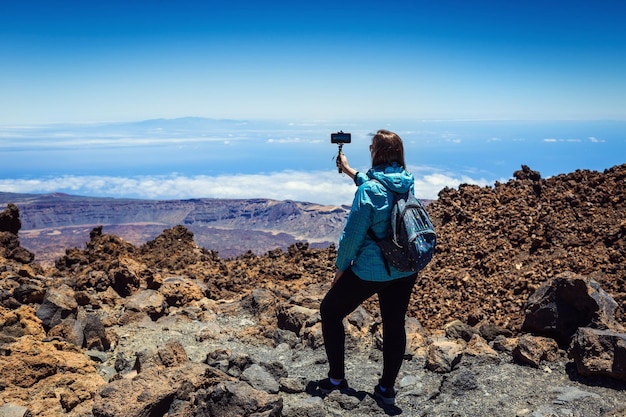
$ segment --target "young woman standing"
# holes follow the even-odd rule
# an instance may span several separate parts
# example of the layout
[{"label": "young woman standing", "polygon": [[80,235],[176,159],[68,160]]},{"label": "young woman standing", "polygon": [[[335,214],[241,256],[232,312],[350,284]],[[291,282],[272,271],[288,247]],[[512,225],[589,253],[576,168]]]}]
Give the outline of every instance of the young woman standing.
[{"label": "young woman standing", "polygon": [[330,288],[320,306],[325,347],[329,365],[328,378],[319,382],[319,389],[325,393],[349,387],[345,378],[345,335],[343,319],[374,294],[378,294],[379,304],[383,327],[383,374],[374,389],[374,395],[386,404],[394,404],[396,393],[394,385],[401,366],[406,347],[405,317],[411,293],[418,273],[401,272],[390,266],[388,272],[380,250],[375,241],[368,236],[369,228],[379,238],[385,235],[390,219],[394,193],[414,192],[414,176],[406,170],[402,140],[396,133],[380,129],[373,137],[370,147],[372,167],[366,174],[358,172],[350,167],[346,156],[342,153],[337,160],[337,166],[355,181],[357,188],[351,210],[339,242],[335,275]]}]

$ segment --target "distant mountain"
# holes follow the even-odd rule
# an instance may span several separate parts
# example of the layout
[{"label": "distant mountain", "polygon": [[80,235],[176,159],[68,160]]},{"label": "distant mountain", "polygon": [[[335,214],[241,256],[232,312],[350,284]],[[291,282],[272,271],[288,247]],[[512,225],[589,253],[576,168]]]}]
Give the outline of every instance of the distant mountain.
[{"label": "distant mountain", "polygon": [[264,199],[240,200],[204,199],[178,200],[145,200],[85,197],[59,193],[49,194],[20,194],[0,192],[0,204],[14,203],[19,209],[22,226],[19,236],[22,245],[36,254],[36,261],[49,264],[64,253],[65,249],[83,246],[89,239],[89,233],[93,227],[102,225],[104,233],[114,234],[136,245],[141,244],[156,237],[165,229],[180,224],[192,231],[197,244],[204,248],[218,251],[221,257],[233,257],[250,250],[259,255],[276,248],[285,248],[298,241],[307,241],[313,246],[324,247],[337,242],[349,211],[348,206],[325,206],[312,203]]}]

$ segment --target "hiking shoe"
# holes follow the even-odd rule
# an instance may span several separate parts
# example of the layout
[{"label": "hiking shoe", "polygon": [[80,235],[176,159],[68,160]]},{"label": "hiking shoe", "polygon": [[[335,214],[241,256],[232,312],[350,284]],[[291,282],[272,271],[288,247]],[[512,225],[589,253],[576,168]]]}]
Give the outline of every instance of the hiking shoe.
[{"label": "hiking shoe", "polygon": [[339,390],[348,389],[348,384],[347,382],[344,378],[339,385],[332,384],[329,377],[318,382],[318,387],[321,392],[325,394],[328,394],[334,390]]},{"label": "hiking shoe", "polygon": [[384,393],[380,388],[380,383],[375,386],[374,392],[374,396],[379,399],[386,405],[394,405],[395,403],[396,391],[392,388],[387,388]]}]

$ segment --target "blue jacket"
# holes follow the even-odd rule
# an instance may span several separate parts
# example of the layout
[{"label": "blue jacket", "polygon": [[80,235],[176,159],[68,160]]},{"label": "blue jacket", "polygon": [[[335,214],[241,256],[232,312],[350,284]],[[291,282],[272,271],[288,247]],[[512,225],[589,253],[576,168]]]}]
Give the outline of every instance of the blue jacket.
[{"label": "blue jacket", "polygon": [[[384,237],[390,220],[393,196],[385,187],[400,193],[414,192],[414,176],[395,163],[390,166],[380,166],[370,169],[367,174],[359,173],[355,176],[355,182],[358,187],[353,202],[351,210],[339,241],[338,252],[335,265],[339,270],[344,271],[351,266],[353,271],[359,278],[369,281],[387,281],[412,275],[412,272],[401,272],[390,266],[390,271],[388,275],[379,247],[368,235],[368,230],[370,226],[377,237]],[[370,179],[374,177],[377,181]]]}]

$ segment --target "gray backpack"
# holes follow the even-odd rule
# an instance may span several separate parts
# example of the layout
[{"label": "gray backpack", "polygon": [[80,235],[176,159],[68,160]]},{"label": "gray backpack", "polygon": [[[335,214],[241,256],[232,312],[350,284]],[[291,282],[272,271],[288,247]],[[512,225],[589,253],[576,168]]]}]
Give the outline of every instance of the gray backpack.
[{"label": "gray backpack", "polygon": [[385,237],[377,238],[370,227],[368,234],[378,245],[382,252],[387,272],[390,273],[389,264],[401,272],[417,272],[424,268],[431,260],[435,250],[437,237],[431,220],[423,204],[411,193],[397,193],[385,187],[394,197],[390,220]]}]

